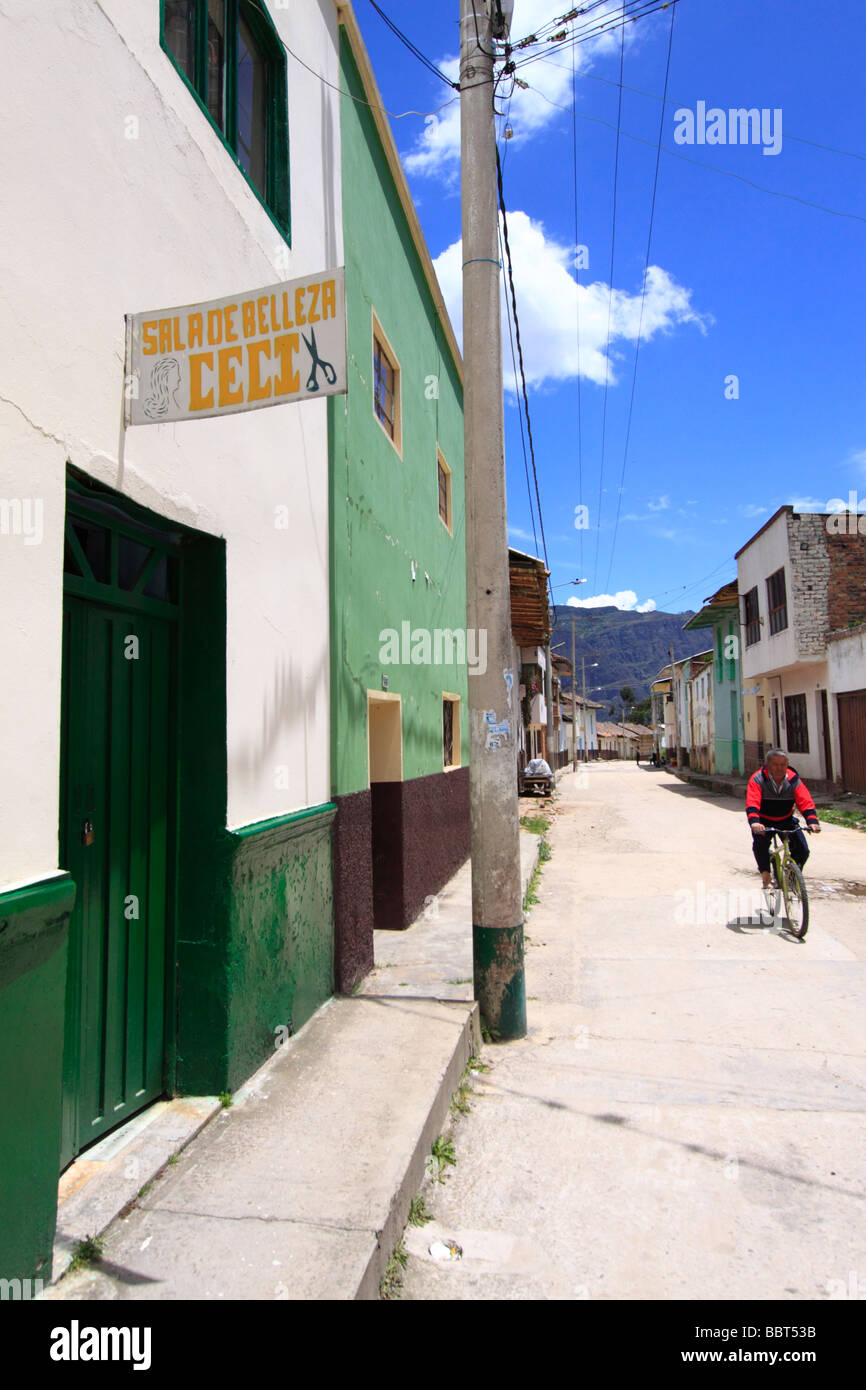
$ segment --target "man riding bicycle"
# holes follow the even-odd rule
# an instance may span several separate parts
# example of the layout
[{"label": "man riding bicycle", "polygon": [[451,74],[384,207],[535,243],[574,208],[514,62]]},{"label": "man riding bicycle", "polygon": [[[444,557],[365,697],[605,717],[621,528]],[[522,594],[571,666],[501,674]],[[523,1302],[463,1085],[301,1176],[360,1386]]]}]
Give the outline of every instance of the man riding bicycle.
[{"label": "man riding bicycle", "polygon": [[[787,756],[781,748],[771,748],[767,755],[765,765],[752,775],[748,784],[746,796],[746,813],[753,835],[753,853],[761,874],[764,890],[770,886],[770,851],[766,832],[773,829],[790,830],[797,824],[794,817],[795,806],[805,818],[810,833],[820,833],[820,825],[814,803],[806,787],[794,769],[789,768]],[[801,829],[790,837],[790,854],[802,871],[810,852]]]}]

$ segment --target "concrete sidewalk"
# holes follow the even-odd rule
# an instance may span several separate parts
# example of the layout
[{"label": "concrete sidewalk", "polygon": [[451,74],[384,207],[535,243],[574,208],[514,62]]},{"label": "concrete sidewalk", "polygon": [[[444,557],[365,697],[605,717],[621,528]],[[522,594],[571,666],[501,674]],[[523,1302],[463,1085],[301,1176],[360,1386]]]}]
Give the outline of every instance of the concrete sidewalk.
[{"label": "concrete sidewalk", "polygon": [[[376,1299],[382,1276],[406,1223],[412,1198],[422,1183],[431,1146],[446,1123],[451,1099],[470,1056],[480,1047],[478,1008],[472,999],[471,876],[468,862],[406,932],[376,932],[376,967],[355,996],[333,998],[249,1080],[226,1111],[205,1100],[192,1102],[199,1133],[179,1127],[169,1105],[161,1118],[160,1143],[177,1130],[176,1146],[161,1147],[139,1129],[130,1142],[141,1152],[158,1153],[162,1168],[131,1203],[125,1200],[119,1174],[130,1169],[121,1141],[112,1148],[103,1173],[93,1173],[101,1160],[82,1159],[90,1178],[61,1210],[55,1274],[68,1262],[73,1233],[105,1236],[102,1257],[96,1265],[69,1272],[41,1296],[48,1299]],[[521,863],[524,886],[537,860],[537,837],[521,833]]]}]

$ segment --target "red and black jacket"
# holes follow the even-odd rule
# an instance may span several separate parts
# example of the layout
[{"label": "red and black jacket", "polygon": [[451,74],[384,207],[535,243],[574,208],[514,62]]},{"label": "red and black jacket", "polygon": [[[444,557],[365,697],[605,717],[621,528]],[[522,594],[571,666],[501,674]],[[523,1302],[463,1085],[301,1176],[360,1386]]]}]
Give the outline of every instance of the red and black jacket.
[{"label": "red and black jacket", "polygon": [[795,770],[788,767],[781,790],[778,794],[766,767],[762,767],[749,780],[746,796],[746,814],[750,824],[763,823],[778,825],[790,820],[794,813],[795,807],[804,815],[809,826],[818,825],[818,817],[814,803],[808,791]]}]

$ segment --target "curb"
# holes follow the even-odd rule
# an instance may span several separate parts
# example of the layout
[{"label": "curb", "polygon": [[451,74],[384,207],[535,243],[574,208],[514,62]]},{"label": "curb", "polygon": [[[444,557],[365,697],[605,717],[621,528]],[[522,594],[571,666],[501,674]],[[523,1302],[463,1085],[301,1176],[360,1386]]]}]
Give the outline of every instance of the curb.
[{"label": "curb", "polygon": [[[375,1247],[353,1298],[357,1301],[380,1301],[380,1285],[395,1248],[400,1241],[407,1226],[412,1200],[422,1186],[427,1170],[427,1161],[434,1142],[445,1126],[453,1097],[470,1057],[481,1052],[480,1007],[475,1001],[470,1009],[450,1060],[441,1077],[437,1092],[392,1201],[389,1215],[383,1228],[377,1235]],[[461,1008],[466,1008],[466,1004],[456,1004]],[[456,1001],[439,1001],[452,1004]]]}]

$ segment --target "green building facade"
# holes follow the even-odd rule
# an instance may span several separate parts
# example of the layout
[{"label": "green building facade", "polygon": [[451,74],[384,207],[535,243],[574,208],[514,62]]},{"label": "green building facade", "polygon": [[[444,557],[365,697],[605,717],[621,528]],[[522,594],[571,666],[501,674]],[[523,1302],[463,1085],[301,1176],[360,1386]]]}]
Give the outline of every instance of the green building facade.
[{"label": "green building facade", "polygon": [[706,601],[702,609],[684,625],[684,630],[712,629],[713,658],[713,722],[714,772],[743,775],[745,763],[740,650],[739,605],[736,581],[724,586]]},{"label": "green building facade", "polygon": [[348,333],[348,395],[331,400],[331,704],[332,800],[339,807],[334,827],[336,987],[350,989],[372,964],[373,928],[408,926],[469,853],[465,542],[462,376],[459,354],[390,132],[352,13],[341,10],[341,86],[342,187]]}]

